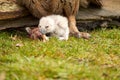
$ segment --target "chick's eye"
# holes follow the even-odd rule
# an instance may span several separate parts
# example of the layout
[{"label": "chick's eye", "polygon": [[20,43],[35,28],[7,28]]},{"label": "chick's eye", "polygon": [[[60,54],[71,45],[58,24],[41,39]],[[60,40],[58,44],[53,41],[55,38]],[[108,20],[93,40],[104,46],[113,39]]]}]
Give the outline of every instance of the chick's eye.
[{"label": "chick's eye", "polygon": [[38,27],[41,28],[41,26]]},{"label": "chick's eye", "polygon": [[45,26],[45,28],[48,28],[50,26]]}]

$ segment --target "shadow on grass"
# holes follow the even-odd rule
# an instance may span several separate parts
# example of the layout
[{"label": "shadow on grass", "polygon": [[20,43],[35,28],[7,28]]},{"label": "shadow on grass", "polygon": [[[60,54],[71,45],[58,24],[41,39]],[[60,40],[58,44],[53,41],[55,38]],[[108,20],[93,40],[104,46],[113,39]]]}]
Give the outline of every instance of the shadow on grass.
[{"label": "shadow on grass", "polygon": [[4,33],[3,32],[7,35],[10,36],[14,36],[15,35],[19,36],[23,38],[29,38],[29,36],[25,29],[26,28],[8,28],[10,29],[1,30],[0,33]]}]

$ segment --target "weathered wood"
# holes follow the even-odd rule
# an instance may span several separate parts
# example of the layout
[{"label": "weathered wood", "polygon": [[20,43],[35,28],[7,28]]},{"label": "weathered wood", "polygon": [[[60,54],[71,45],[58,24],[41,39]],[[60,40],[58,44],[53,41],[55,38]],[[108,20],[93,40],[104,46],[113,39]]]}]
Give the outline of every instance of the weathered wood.
[{"label": "weathered wood", "polygon": [[15,19],[7,20],[0,20],[0,30],[8,28],[13,28],[22,27],[26,27],[34,25],[37,25],[39,20],[35,18],[30,16],[28,16],[24,17]]},{"label": "weathered wood", "polygon": [[82,20],[103,20],[111,18],[119,18],[120,16],[120,0],[102,0],[103,4],[103,5],[102,9],[88,8],[90,9],[82,9],[84,8],[80,9],[80,10],[77,16],[77,18],[79,21]]},{"label": "weathered wood", "polygon": [[[3,29],[15,27],[19,27],[28,26],[37,25],[38,23],[38,19],[33,18],[35,17],[26,16],[29,14],[27,10],[26,9],[21,7],[15,3],[15,0],[0,0],[0,30]],[[84,25],[85,24],[90,25],[95,24],[92,22],[96,22],[95,25],[97,24],[97,26],[101,24],[104,22],[101,23],[101,21],[105,21],[111,22],[112,19],[119,20],[117,25],[119,26],[120,18],[120,0],[102,0],[103,4],[103,8],[102,9],[90,8],[80,8],[78,15],[76,16],[77,22],[78,23],[84,24],[82,25],[83,27]],[[16,8],[17,7],[11,8],[10,9],[11,11],[4,9],[7,11],[4,11],[3,5],[12,6],[8,4],[10,3],[11,4],[15,4],[13,5],[18,7]],[[13,1],[11,2],[5,2],[7,1]],[[22,17],[25,16],[27,17]],[[20,18],[21,17],[23,18]]]},{"label": "weathered wood", "polygon": [[0,20],[12,19],[21,17],[25,16],[29,14],[27,10],[24,10],[26,9],[22,7],[17,4],[16,5],[16,0],[0,0]]}]

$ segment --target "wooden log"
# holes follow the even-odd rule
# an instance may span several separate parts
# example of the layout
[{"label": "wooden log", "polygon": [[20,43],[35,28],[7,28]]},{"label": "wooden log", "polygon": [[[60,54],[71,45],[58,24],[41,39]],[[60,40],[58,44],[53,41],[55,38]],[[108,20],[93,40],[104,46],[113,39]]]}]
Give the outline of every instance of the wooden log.
[{"label": "wooden log", "polygon": [[17,18],[25,16],[27,16],[29,13],[25,8],[20,6],[18,4],[17,5],[15,0],[14,0],[0,0],[0,20],[4,20]]},{"label": "wooden log", "polygon": [[38,24],[39,20],[31,16],[24,16],[26,17],[16,18],[18,19],[5,20],[0,20],[0,30],[6,29],[9,28],[13,28],[22,27],[26,27],[36,25]]},{"label": "wooden log", "polygon": [[120,16],[120,0],[102,0],[103,4],[103,7],[100,9],[91,8],[83,9],[84,8],[80,9],[80,10],[77,16],[77,19],[80,20],[103,20],[111,18],[119,18]]}]

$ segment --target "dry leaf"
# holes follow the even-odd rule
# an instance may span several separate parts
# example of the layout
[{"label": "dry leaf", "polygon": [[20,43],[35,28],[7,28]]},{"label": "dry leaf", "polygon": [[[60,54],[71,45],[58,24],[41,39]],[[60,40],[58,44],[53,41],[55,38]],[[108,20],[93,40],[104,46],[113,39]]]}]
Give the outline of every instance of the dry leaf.
[{"label": "dry leaf", "polygon": [[24,45],[22,43],[18,43],[17,42],[16,47],[22,47]]},{"label": "dry leaf", "polygon": [[0,80],[5,80],[6,76],[5,72],[1,72],[3,73],[0,73]]},{"label": "dry leaf", "polygon": [[15,36],[11,36],[10,38],[15,41],[16,39],[17,41],[17,35],[13,35]]}]

